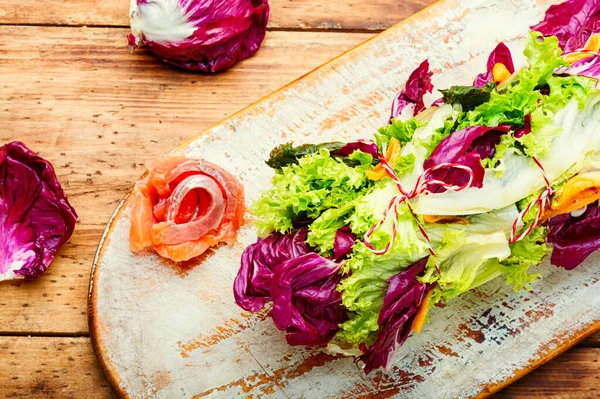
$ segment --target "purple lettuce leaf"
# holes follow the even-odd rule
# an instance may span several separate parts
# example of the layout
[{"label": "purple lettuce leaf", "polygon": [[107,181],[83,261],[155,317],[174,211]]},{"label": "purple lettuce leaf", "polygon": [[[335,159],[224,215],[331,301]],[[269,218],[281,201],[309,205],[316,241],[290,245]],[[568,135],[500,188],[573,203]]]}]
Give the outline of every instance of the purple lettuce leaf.
[{"label": "purple lettuce leaf", "polygon": [[386,369],[395,350],[404,343],[410,334],[412,323],[426,292],[433,287],[417,281],[416,277],[424,271],[429,258],[427,257],[388,279],[388,289],[384,298],[384,302],[378,318],[379,332],[376,342],[357,359],[365,364],[364,370],[367,375],[374,369],[381,367]]},{"label": "purple lettuce leaf", "polygon": [[569,0],[562,3],[549,7],[545,14],[545,18],[538,24],[531,26],[531,29],[539,32],[546,36],[554,35],[558,38],[560,47],[567,52],[575,51],[582,48],[593,33],[600,31],[600,0]]},{"label": "purple lettuce leaf", "polygon": [[554,74],[560,75],[564,74],[568,75],[577,76],[582,76],[595,79],[598,81],[596,87],[600,89],[600,57],[596,55],[592,54],[589,58],[582,59],[573,63],[573,64],[567,67],[562,67],[556,70]]},{"label": "purple lettuce leaf", "polygon": [[524,125],[515,132],[514,135],[516,138],[520,138],[530,133],[531,133],[531,114],[527,114],[524,118]]},{"label": "purple lettuce leaf", "polygon": [[467,151],[467,153],[474,153],[478,154],[480,159],[484,159],[491,158],[494,156],[496,150],[496,146],[500,143],[502,135],[506,133],[499,131],[495,131],[493,130],[475,139]]},{"label": "purple lettuce leaf", "polygon": [[588,205],[585,211],[581,216],[575,217],[568,213],[551,218],[548,223],[549,229],[549,233],[547,238],[548,242],[552,244],[553,248],[551,256],[551,263],[556,266],[562,267],[570,271],[579,265],[593,252],[600,248],[600,214],[597,201],[592,204]]},{"label": "purple lettuce leaf", "polygon": [[491,53],[488,59],[486,67],[486,72],[481,74],[477,75],[474,81],[473,86],[481,88],[493,80],[493,76],[492,72],[493,68],[496,63],[500,63],[504,65],[508,70],[512,74],[515,70],[511,53],[508,47],[503,43],[499,43],[495,49]]},{"label": "purple lettuce leaf", "polygon": [[37,155],[20,142],[13,142],[0,147],[0,280],[22,277],[32,279],[39,277],[49,266],[59,249],[72,235],[77,218],[76,212],[70,205],[51,164]]},{"label": "purple lettuce leaf", "polygon": [[352,252],[352,248],[357,238],[355,234],[351,232],[349,226],[344,226],[336,231],[336,234],[334,242],[334,257],[336,261],[339,261],[346,257],[346,255]]},{"label": "purple lettuce leaf", "polygon": [[[463,165],[469,167],[473,172],[473,179],[470,186],[479,188],[482,187],[485,170],[480,162],[483,157],[495,153],[495,146],[492,152],[491,145],[499,138],[497,138],[511,129],[511,125],[500,125],[495,127],[479,126],[471,126],[453,133],[445,138],[439,143],[430,156],[424,163],[424,170],[445,163],[453,163]],[[465,171],[457,169],[448,168],[435,171],[428,174],[427,178],[435,179],[450,184],[461,186],[468,182],[469,176]],[[442,192],[444,188],[438,187],[430,187],[430,190],[437,192]],[[491,134],[490,138],[481,138]]]},{"label": "purple lettuce leaf", "polygon": [[441,97],[434,101],[431,105],[434,106],[440,106],[444,105],[444,102],[443,97]]},{"label": "purple lettuce leaf", "polygon": [[275,326],[286,333],[287,342],[291,345],[299,345],[314,346],[327,344],[334,336],[338,330],[340,324],[347,320],[347,313],[341,302],[341,294],[335,289],[341,277],[338,273],[342,265],[313,253],[309,253],[284,262],[278,265],[274,273],[271,284],[271,293],[274,305],[272,315]]},{"label": "purple lettuce leaf", "polygon": [[[137,7],[132,8],[132,34],[127,38],[132,48],[144,43],[150,51],[167,63],[186,69],[212,73],[227,69],[237,62],[253,55],[257,52],[265,36],[270,8],[267,0],[233,0],[179,1],[180,10],[176,11],[185,15],[186,23],[193,25],[194,29],[190,36],[181,41],[171,42],[159,40],[154,41],[147,37],[158,32],[137,32],[138,27],[161,25],[154,19],[168,17],[156,11],[156,7],[149,4],[148,0],[137,0]],[[158,34],[166,34],[161,30]]]},{"label": "purple lettuce leaf", "polygon": [[271,301],[271,282],[275,268],[280,264],[286,261],[297,258],[310,252],[306,243],[305,244],[308,229],[304,227],[293,231],[285,235],[274,233],[264,238],[259,238],[257,242],[247,247],[242,255],[240,269],[234,281],[234,296],[237,304],[245,310],[253,312],[257,312],[264,307],[265,303]]},{"label": "purple lettuce leaf", "polygon": [[339,149],[331,152],[332,155],[345,157],[349,156],[357,150],[367,153],[373,156],[373,158],[378,158],[378,148],[376,144],[372,142],[359,141],[351,142]]},{"label": "purple lettuce leaf", "polygon": [[431,79],[433,74],[429,69],[429,64],[428,60],[424,60],[411,74],[405,84],[405,88],[398,93],[392,102],[391,115],[388,123],[391,123],[391,119],[397,119],[401,116],[402,112],[407,106],[414,106],[412,113],[413,116],[425,109],[423,98],[426,92],[432,93],[433,87]]}]

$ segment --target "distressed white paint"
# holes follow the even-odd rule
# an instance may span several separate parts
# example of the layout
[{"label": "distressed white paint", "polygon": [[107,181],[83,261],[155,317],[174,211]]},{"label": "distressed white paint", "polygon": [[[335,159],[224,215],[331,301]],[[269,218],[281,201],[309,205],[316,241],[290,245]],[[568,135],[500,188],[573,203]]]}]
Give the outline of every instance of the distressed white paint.
[{"label": "distressed white paint", "polygon": [[[251,227],[244,227],[235,246],[218,250],[183,277],[154,254],[134,255],[128,249],[129,210],[127,204],[104,245],[106,251],[99,264],[93,286],[98,341],[104,362],[120,377],[119,386],[133,398],[193,397],[206,392],[209,398],[255,397],[292,398],[350,397],[399,388],[396,397],[449,398],[476,396],[486,384],[501,382],[548,351],[569,335],[600,319],[600,256],[596,255],[570,273],[546,264],[540,267],[544,277],[531,291],[515,293],[501,281],[494,281],[453,301],[449,306],[432,311],[431,321],[420,335],[412,336],[400,350],[389,375],[379,370],[366,377],[349,358],[334,359],[301,373],[295,371],[306,358],[319,356],[320,351],[289,347],[269,318],[250,317],[234,304],[231,287],[243,248],[257,238]],[[528,25],[538,20],[551,1],[448,0],[382,35],[215,128],[178,152],[202,157],[222,165],[240,177],[245,186],[248,204],[268,185],[272,173],[263,162],[272,146],[292,139],[299,143],[368,137],[386,121],[391,97],[415,66],[427,56],[435,72],[436,88],[468,82],[484,67],[488,52],[502,39],[518,51],[522,46],[513,42],[524,37]],[[226,332],[210,346],[190,350],[183,357],[181,344],[215,335],[224,325]],[[478,342],[468,336],[481,332],[484,341]]]}]

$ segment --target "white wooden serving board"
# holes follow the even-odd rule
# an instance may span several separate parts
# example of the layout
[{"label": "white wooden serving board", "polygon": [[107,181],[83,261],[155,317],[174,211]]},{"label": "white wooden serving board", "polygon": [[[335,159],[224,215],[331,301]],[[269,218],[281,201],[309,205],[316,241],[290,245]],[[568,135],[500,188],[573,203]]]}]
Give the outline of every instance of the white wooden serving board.
[{"label": "white wooden serving board", "polygon": [[[377,371],[366,377],[352,359],[287,345],[283,334],[274,327],[267,310],[254,314],[244,312],[233,303],[232,285],[243,249],[257,239],[249,215],[235,246],[219,248],[196,262],[188,262],[184,271],[152,254],[132,254],[128,247],[130,205],[127,199],[119,206],[100,244],[91,278],[89,303],[90,327],[94,346],[107,376],[119,396],[135,398],[352,398],[383,397],[448,398],[486,396],[564,350],[600,326],[600,271],[597,255],[570,273],[546,264],[539,268],[544,277],[531,291],[515,293],[501,281],[495,281],[457,299],[445,307],[433,310],[422,334],[411,337],[400,350],[389,372]],[[485,68],[487,56],[499,40],[507,42],[515,54],[520,52],[529,25],[540,20],[551,1],[493,0],[447,0],[430,7],[180,146],[174,152],[209,159],[237,175],[245,186],[248,205],[268,186],[273,172],[263,163],[273,146],[293,139],[296,143],[369,138],[387,119],[391,99],[413,69],[425,58],[430,58],[436,88],[471,83],[474,76]]]}]

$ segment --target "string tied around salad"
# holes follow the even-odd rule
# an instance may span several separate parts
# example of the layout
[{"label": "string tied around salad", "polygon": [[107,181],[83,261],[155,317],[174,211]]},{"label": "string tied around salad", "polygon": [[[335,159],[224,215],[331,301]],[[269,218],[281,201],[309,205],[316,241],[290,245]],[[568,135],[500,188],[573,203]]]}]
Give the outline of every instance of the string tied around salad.
[{"label": "string tied around salad", "polygon": [[[409,201],[420,195],[432,193],[438,188],[454,191],[461,191],[471,186],[474,178],[474,172],[470,167],[457,163],[441,163],[427,169],[417,178],[414,187],[409,191],[405,190],[389,161],[383,153],[379,151],[378,156],[382,168],[395,184],[400,194],[393,197],[384,210],[382,218],[368,230],[363,239],[364,243],[371,252],[377,255],[384,255],[389,251],[397,235],[397,227],[401,204],[406,203],[408,209],[413,216],[421,233],[428,245],[428,250],[431,256],[437,256],[431,245],[429,237],[422,224],[416,215]],[[546,188],[519,213],[512,225],[509,242],[514,243],[524,239],[539,225],[544,211],[555,194],[555,190],[553,189],[542,164],[535,156],[531,158],[540,169]],[[451,184],[435,178],[426,178],[437,171],[451,169],[464,171],[469,179],[462,185]],[[371,238],[379,228],[386,223],[390,214],[392,218],[391,236],[382,249],[378,249],[371,243]],[[534,221],[518,235],[518,230],[526,214],[537,204],[538,208]]]},{"label": "string tied around salad", "polygon": [[[527,237],[539,224],[542,218],[544,211],[552,200],[552,198],[555,194],[555,190],[552,188],[544,168],[540,161],[536,157],[532,157],[535,164],[539,167],[546,187],[542,192],[521,211],[513,223],[509,239],[509,243],[515,243]],[[518,229],[525,216],[535,205],[538,205],[538,209],[534,221],[518,235],[517,234]]]},{"label": "string tied around salad", "polygon": [[[414,187],[409,191],[405,190],[389,161],[383,153],[379,152],[378,156],[382,167],[395,184],[400,193],[392,198],[384,211],[383,216],[379,221],[368,230],[363,239],[363,241],[369,250],[377,255],[382,255],[388,252],[396,238],[399,213],[399,208],[402,203],[406,203],[408,209],[413,216],[421,233],[428,245],[428,250],[431,256],[436,257],[436,254],[431,245],[430,239],[424,228],[411,206],[409,201],[414,198],[420,195],[433,192],[431,187],[441,188],[454,191],[460,191],[471,186],[475,175],[473,171],[470,167],[456,163],[441,163],[427,169],[417,178]],[[438,179],[426,177],[432,175],[433,172],[447,169],[462,170],[467,174],[468,179],[464,184],[460,185],[450,184]],[[371,238],[376,231],[385,223],[390,213],[392,216],[392,229],[391,236],[383,249],[376,249],[371,242]],[[436,272],[441,273],[436,263]]]}]

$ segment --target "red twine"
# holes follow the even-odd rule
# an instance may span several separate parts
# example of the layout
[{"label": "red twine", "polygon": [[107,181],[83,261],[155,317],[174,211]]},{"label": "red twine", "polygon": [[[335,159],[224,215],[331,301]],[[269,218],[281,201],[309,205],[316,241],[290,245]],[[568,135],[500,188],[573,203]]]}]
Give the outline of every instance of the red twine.
[{"label": "red twine", "polygon": [[[414,187],[411,191],[407,192],[403,189],[399,180],[395,172],[383,154],[379,153],[380,163],[395,184],[400,194],[393,197],[384,211],[382,219],[369,229],[365,235],[363,240],[368,249],[377,255],[382,255],[388,252],[396,238],[399,212],[399,208],[402,203],[406,202],[408,208],[415,219],[421,233],[429,246],[429,251],[431,255],[435,257],[435,253],[431,247],[430,240],[425,230],[413,210],[408,201],[422,194],[431,192],[427,187],[433,185],[454,191],[460,191],[470,186],[474,177],[474,173],[472,169],[461,164],[453,163],[441,163],[425,170],[417,179]],[[437,179],[427,179],[426,176],[435,171],[452,168],[465,171],[469,176],[468,182],[460,186],[454,185]],[[385,222],[391,211],[392,215],[392,232],[391,237],[384,248],[380,250],[377,249],[371,244],[370,239],[377,229],[381,227]]]},{"label": "red twine", "polygon": [[[417,178],[414,188],[408,192],[404,190],[394,170],[382,153],[379,154],[380,163],[395,184],[400,194],[392,198],[384,211],[382,219],[372,226],[365,235],[363,240],[368,249],[376,255],[382,255],[388,252],[396,239],[399,213],[399,206],[406,201],[407,206],[417,223],[418,228],[428,244],[431,256],[436,257],[435,253],[431,246],[430,240],[423,226],[417,217],[408,201],[422,194],[432,193],[427,186],[435,186],[458,192],[470,186],[474,177],[474,171],[465,165],[453,163],[442,163],[427,169]],[[514,243],[521,240],[531,233],[538,223],[548,202],[556,192],[551,186],[543,166],[534,156],[533,160],[540,169],[547,188],[522,210],[512,226],[509,242]],[[437,179],[427,179],[426,175],[439,170],[452,168],[465,171],[469,176],[468,182],[460,186],[454,185]],[[383,249],[376,249],[369,240],[373,235],[386,221],[391,212],[392,216],[392,233],[390,239]],[[516,235],[519,224],[535,204],[540,204],[535,219],[520,235]],[[436,269],[439,270],[436,264]]]},{"label": "red twine", "polygon": [[[509,243],[514,243],[520,241],[531,233],[537,226],[542,216],[544,209],[555,193],[555,190],[551,187],[550,182],[542,165],[535,157],[532,157],[533,160],[540,169],[547,188],[541,193],[521,211],[519,215],[513,224],[510,236]],[[518,225],[523,220],[524,216],[537,204],[539,205],[534,222],[529,225],[520,235],[516,236]]]}]

